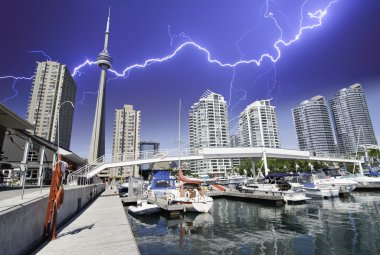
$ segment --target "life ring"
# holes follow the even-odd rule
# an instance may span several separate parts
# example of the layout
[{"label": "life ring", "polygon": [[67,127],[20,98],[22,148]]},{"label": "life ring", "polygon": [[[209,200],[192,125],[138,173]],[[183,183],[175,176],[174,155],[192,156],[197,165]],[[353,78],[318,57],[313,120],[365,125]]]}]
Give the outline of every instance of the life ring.
[{"label": "life ring", "polygon": [[190,199],[190,192],[188,191],[185,192],[185,197],[186,199]]}]

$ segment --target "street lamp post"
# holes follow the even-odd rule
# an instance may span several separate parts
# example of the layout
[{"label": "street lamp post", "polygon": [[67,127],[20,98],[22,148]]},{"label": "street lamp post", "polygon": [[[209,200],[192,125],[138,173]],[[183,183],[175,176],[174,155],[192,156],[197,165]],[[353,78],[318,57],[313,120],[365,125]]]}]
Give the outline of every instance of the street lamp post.
[{"label": "street lamp post", "polygon": [[[73,109],[75,108],[73,103],[70,101],[65,101],[61,103],[58,108],[58,114],[57,118],[58,116],[57,125],[57,157],[58,161],[60,160],[59,157],[59,147],[60,149],[59,145],[60,133],[59,129],[60,129],[59,125],[60,121],[60,112],[61,108],[65,103],[69,103],[73,108]],[[53,162],[53,172],[55,168],[55,160]],[[63,175],[63,180],[65,177],[65,175]],[[55,159],[55,157],[53,158]]]}]

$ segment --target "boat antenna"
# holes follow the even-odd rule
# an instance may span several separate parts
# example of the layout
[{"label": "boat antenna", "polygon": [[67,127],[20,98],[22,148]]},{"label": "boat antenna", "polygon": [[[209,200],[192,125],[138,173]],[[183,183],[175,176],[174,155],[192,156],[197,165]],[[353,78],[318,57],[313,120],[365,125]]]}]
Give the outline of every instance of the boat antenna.
[{"label": "boat antenna", "polygon": [[178,170],[179,170],[181,166],[181,162],[180,158],[181,154],[181,99],[179,99],[179,122],[178,124],[179,128],[178,133],[179,149],[179,155],[178,166]]}]

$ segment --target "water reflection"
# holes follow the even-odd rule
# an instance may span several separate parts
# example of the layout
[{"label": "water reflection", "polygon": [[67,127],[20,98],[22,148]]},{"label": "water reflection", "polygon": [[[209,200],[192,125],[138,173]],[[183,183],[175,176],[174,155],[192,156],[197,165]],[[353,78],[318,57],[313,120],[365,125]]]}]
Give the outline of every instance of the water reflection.
[{"label": "water reflection", "polygon": [[380,234],[378,230],[380,226],[380,192],[355,192],[352,196],[330,200],[312,200],[306,204],[296,205],[285,205],[280,207],[249,203],[224,199],[215,199],[213,207],[209,214],[188,214],[178,219],[169,219],[159,215],[141,218],[130,217],[131,224],[142,255],[149,254],[380,254]]}]

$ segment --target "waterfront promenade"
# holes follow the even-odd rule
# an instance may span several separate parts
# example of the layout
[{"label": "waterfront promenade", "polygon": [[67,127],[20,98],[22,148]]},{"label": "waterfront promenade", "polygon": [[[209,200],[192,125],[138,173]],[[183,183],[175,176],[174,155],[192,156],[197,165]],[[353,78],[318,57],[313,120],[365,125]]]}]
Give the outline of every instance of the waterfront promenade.
[{"label": "waterfront promenade", "polygon": [[55,255],[62,254],[121,254],[140,255],[139,251],[123,206],[118,195],[114,194],[114,190],[107,190],[75,219],[60,230],[56,240],[50,242],[34,254],[51,254]]}]

